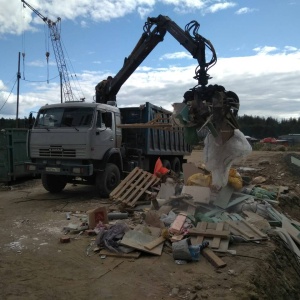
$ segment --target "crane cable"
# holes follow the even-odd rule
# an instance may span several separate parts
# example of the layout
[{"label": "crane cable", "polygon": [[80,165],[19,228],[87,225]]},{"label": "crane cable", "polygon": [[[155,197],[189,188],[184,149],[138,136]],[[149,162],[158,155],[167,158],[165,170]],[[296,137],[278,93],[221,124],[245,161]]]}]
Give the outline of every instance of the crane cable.
[{"label": "crane cable", "polygon": [[0,110],[1,111],[4,106],[7,102],[10,96],[11,95],[14,88],[18,79],[16,79],[14,84],[11,90],[9,95],[1,107]]},{"label": "crane cable", "polygon": [[23,2],[22,11],[22,55],[23,71],[23,78],[25,81],[25,43],[26,39],[25,38],[24,21],[25,16],[24,15],[24,9],[25,7]]},{"label": "crane cable", "polygon": [[48,26],[47,27],[48,30],[45,29],[45,25],[46,26],[44,23],[45,40],[45,47],[46,51],[45,56],[46,54],[47,70],[47,82],[49,85],[49,58],[50,54],[49,47],[49,39],[47,35],[47,34],[49,31],[50,30]]}]

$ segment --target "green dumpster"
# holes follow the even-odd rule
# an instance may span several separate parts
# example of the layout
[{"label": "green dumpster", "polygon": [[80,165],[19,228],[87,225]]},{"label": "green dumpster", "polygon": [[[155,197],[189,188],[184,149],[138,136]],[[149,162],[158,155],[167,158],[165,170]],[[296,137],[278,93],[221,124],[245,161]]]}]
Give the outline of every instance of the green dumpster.
[{"label": "green dumpster", "polygon": [[28,129],[2,129],[0,132],[0,182],[4,182],[7,183],[15,180],[21,177],[29,176],[29,173],[26,172],[24,166],[24,162],[29,160],[27,155],[26,142]]}]

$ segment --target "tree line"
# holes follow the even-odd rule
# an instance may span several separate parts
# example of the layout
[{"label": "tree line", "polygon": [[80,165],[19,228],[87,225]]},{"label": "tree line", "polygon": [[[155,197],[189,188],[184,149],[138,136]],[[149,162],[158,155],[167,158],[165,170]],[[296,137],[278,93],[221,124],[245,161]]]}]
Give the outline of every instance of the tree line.
[{"label": "tree line", "polygon": [[278,120],[274,118],[270,117],[265,118],[256,116],[250,116],[244,115],[244,116],[237,117],[238,124],[239,122],[240,129],[245,135],[253,137],[260,139],[267,137],[271,137],[278,138],[279,136],[291,134],[300,134],[300,119],[293,118]]},{"label": "tree line", "polygon": [[[261,139],[265,137],[272,137],[277,138],[282,135],[293,134],[300,134],[300,118],[294,118],[278,120],[274,118],[270,117],[264,118],[265,117],[242,115],[244,116],[238,116],[237,119],[240,129],[245,135]],[[10,119],[0,118],[0,129],[11,128],[17,128],[17,123],[15,119]],[[28,128],[28,118],[18,119],[18,128]]]}]

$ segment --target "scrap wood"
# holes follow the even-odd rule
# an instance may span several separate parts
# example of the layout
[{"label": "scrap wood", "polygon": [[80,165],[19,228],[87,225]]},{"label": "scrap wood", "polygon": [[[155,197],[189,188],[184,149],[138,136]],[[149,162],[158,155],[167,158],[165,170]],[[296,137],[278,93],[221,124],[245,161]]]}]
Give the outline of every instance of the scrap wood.
[{"label": "scrap wood", "polygon": [[294,241],[289,234],[286,229],[277,227],[275,230],[283,241],[284,241],[290,250],[295,253],[299,262],[300,262],[300,251],[298,247],[295,243]]},{"label": "scrap wood", "polygon": [[[135,249],[141,251],[156,255],[160,255],[162,254],[163,244],[160,244],[155,247],[151,249],[146,249],[145,246],[157,239],[157,236],[152,235],[148,233],[149,234],[136,230],[130,230],[126,232],[121,241],[121,245],[127,246]],[[156,229],[160,232],[162,231],[158,229]]]},{"label": "scrap wood", "polygon": [[136,123],[122,124],[118,124],[117,127],[120,128],[151,128],[169,130],[173,130],[173,126],[170,122],[170,119],[161,117],[159,115],[155,117],[155,118],[148,122],[144,123]]},{"label": "scrap wood", "polygon": [[200,230],[196,228],[197,229],[192,228],[194,229],[189,229],[188,232],[189,235],[198,235],[206,237],[214,237],[225,238],[229,238],[230,233],[231,232],[226,230],[222,231],[212,229]]},{"label": "scrap wood", "polygon": [[165,242],[166,239],[162,236],[159,237],[154,240],[150,242],[143,246],[148,250],[151,250],[157,246]]},{"label": "scrap wood", "polygon": [[141,169],[137,167],[128,174],[128,176],[110,193],[110,197],[117,201],[121,202],[129,206],[134,206],[135,204],[143,194],[147,192],[147,189],[153,185],[157,184],[161,180],[152,174]]},{"label": "scrap wood", "polygon": [[176,217],[172,224],[171,225],[169,229],[170,232],[173,233],[180,233],[186,220],[187,216],[185,213],[179,213]]},{"label": "scrap wood", "polygon": [[300,232],[296,227],[292,225],[291,221],[285,217],[283,217],[282,220],[282,228],[286,230],[293,240],[299,245],[300,245]]},{"label": "scrap wood", "polygon": [[178,201],[191,200],[192,198],[192,196],[188,194],[183,194],[179,195],[176,195],[170,196],[168,200],[167,200],[162,204],[165,205],[171,203],[173,201]]},{"label": "scrap wood", "polygon": [[225,267],[226,265],[226,263],[219,257],[210,249],[208,248],[204,248],[201,253],[206,259],[216,267],[219,268]]},{"label": "scrap wood", "polygon": [[133,251],[129,253],[116,252],[112,252],[104,249],[102,250],[101,250],[99,255],[102,256],[102,255],[114,257],[131,258],[138,258],[140,256],[141,252],[137,251]]},{"label": "scrap wood", "polygon": [[262,232],[257,228],[245,220],[243,219],[240,221],[247,226],[253,231],[263,238],[267,239],[265,238],[267,238],[267,235]]},{"label": "scrap wood", "polygon": [[[199,222],[195,228],[201,232],[204,232],[204,235],[197,235],[191,236],[191,241],[192,245],[196,245],[203,244],[203,242],[207,242],[209,243],[208,247],[212,249],[213,251],[218,252],[226,252],[228,249],[229,243],[229,239],[227,234],[229,233],[229,225],[223,222],[218,223],[200,222]],[[218,233],[218,232],[223,233],[221,232],[227,231],[227,233],[224,238],[216,235],[210,236],[206,233],[207,229],[209,234],[209,230],[213,230]]]},{"label": "scrap wood", "polygon": [[182,241],[180,240],[184,239],[185,236],[182,234],[180,235],[174,235],[170,237],[170,241],[173,243],[174,242]]},{"label": "scrap wood", "polygon": [[[211,248],[219,248],[221,240],[221,238],[219,237],[214,237],[211,244],[210,245]],[[217,223],[216,227],[216,231],[222,231],[224,227],[224,223],[222,222],[218,223]]]},{"label": "scrap wood", "polygon": [[225,221],[229,226],[231,234],[236,235],[242,236],[246,241],[254,241],[263,240],[267,239],[267,235],[262,232],[254,226],[245,220],[243,219],[244,220],[235,221],[231,221],[227,220]]}]

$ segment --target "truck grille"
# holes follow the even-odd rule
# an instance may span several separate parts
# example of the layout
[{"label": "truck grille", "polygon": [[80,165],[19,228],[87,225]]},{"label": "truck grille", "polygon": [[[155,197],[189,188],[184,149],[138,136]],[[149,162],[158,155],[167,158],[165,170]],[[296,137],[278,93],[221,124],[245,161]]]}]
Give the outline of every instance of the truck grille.
[{"label": "truck grille", "polygon": [[39,149],[39,156],[42,157],[76,157],[76,150],[74,149],[53,148],[52,148],[49,148],[45,149]]}]

